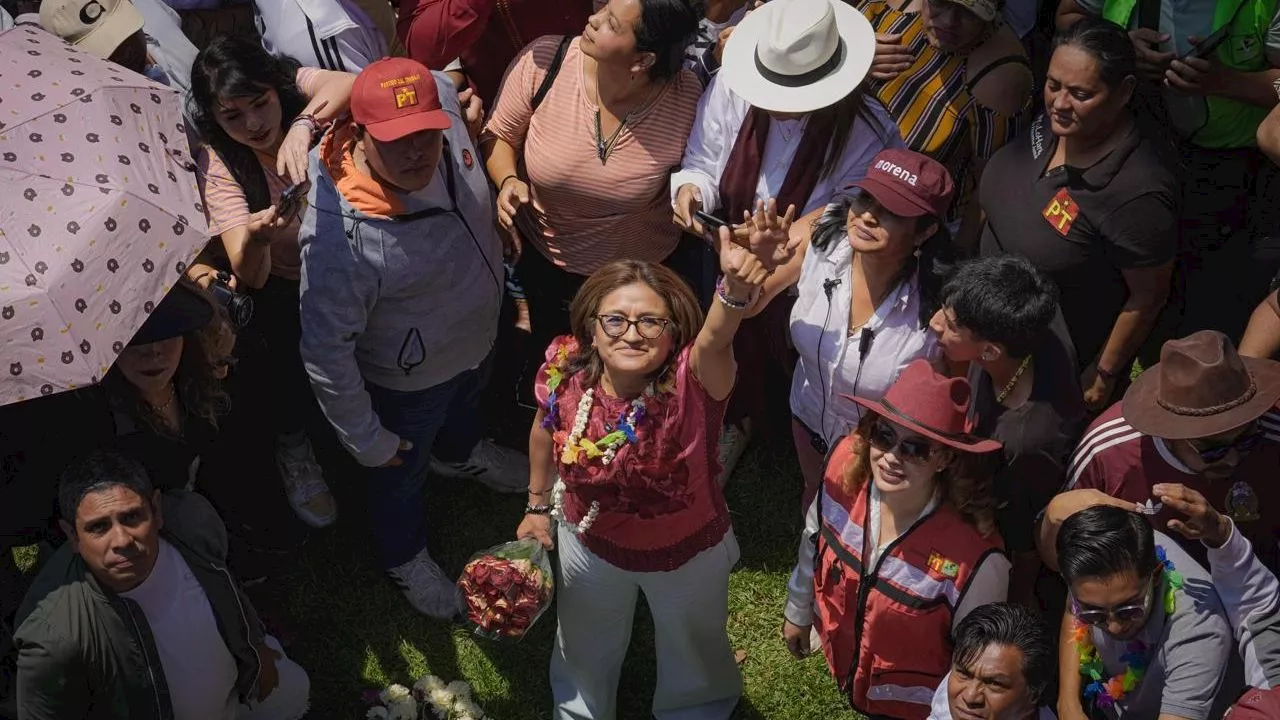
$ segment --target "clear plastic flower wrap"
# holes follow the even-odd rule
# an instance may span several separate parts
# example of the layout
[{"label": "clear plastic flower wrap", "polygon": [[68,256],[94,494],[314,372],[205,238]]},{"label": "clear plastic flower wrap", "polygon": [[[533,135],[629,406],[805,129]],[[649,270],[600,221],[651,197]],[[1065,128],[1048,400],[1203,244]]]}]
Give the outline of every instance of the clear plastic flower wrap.
[{"label": "clear plastic flower wrap", "polygon": [[496,639],[518,639],[523,637],[550,605],[554,594],[554,582],[550,560],[546,551],[537,540],[527,538],[495,546],[475,554],[469,559],[458,582],[465,599],[467,620],[473,627],[476,635]]}]

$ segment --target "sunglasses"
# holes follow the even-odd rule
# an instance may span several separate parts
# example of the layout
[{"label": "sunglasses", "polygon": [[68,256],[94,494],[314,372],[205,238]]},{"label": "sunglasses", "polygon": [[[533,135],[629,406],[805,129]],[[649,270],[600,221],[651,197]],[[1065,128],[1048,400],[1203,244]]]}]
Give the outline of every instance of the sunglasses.
[{"label": "sunglasses", "polygon": [[1076,599],[1072,596],[1072,612],[1075,618],[1085,625],[1094,626],[1102,626],[1113,619],[1119,623],[1127,625],[1139,621],[1148,614],[1154,587],[1154,582],[1148,584],[1140,603],[1128,604],[1108,609],[1081,609]]},{"label": "sunglasses", "polygon": [[625,336],[634,325],[641,337],[650,340],[659,338],[672,322],[670,319],[647,316],[633,320],[622,315],[610,314],[597,315],[597,320],[601,328],[608,337],[616,339]]},{"label": "sunglasses", "polygon": [[934,442],[921,436],[901,437],[897,429],[887,421],[880,419],[875,422],[870,430],[868,440],[872,447],[881,452],[892,452],[902,460],[920,463],[928,460],[936,446]]},{"label": "sunglasses", "polygon": [[1206,447],[1202,447],[1195,441],[1191,441],[1193,447],[1199,454],[1202,461],[1206,463],[1218,462],[1227,456],[1232,449],[1244,454],[1255,449],[1262,440],[1262,432],[1256,428],[1245,433],[1228,443],[1216,444]]},{"label": "sunglasses", "polygon": [[848,210],[856,216],[869,213],[879,221],[900,221],[904,218],[886,209],[871,195],[864,191],[858,189],[848,198]]}]

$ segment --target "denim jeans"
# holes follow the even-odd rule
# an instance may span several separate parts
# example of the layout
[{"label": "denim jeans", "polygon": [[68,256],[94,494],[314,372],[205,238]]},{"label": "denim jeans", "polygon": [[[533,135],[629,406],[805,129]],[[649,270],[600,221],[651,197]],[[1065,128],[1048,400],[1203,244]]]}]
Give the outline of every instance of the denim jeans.
[{"label": "denim jeans", "polygon": [[384,568],[393,568],[412,560],[427,544],[423,488],[432,455],[443,461],[460,462],[466,460],[482,435],[480,401],[488,366],[487,359],[480,367],[465,371],[442,383],[420,391],[397,391],[366,383],[374,411],[385,428],[412,443],[413,449],[400,453],[403,465],[367,469],[369,521],[378,554]]}]

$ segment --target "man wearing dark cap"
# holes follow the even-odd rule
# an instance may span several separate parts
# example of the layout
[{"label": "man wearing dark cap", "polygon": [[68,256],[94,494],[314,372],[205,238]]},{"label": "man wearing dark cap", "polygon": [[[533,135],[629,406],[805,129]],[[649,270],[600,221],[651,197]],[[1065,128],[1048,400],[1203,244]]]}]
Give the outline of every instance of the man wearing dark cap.
[{"label": "man wearing dark cap", "polygon": [[[1069,465],[1066,488],[1092,488],[1125,500],[1144,504],[1156,528],[1163,531],[1175,516],[1152,495],[1155,484],[1181,484],[1205,496],[1220,512],[1231,518],[1240,532],[1252,542],[1256,554],[1274,573],[1280,565],[1276,531],[1280,530],[1280,483],[1276,483],[1280,459],[1280,362],[1239,356],[1231,341],[1217,331],[1203,331],[1164,344],[1160,361],[1135,380],[1121,401],[1106,411],[1088,428]],[[1185,548],[1203,565],[1206,553],[1200,543],[1186,543]]]},{"label": "man wearing dark cap", "polygon": [[309,176],[314,179],[299,235],[302,252],[301,303],[302,355],[320,405],[346,448],[366,469],[370,524],[383,566],[418,611],[440,618],[451,618],[458,610],[458,591],[427,553],[421,491],[428,467],[446,477],[475,479],[501,490],[524,492],[528,485],[527,457],[482,440],[479,396],[496,333],[505,272],[487,176],[468,135],[451,82],[415,61],[392,57],[372,63],[357,77],[351,94],[350,119],[334,126],[311,153]]}]

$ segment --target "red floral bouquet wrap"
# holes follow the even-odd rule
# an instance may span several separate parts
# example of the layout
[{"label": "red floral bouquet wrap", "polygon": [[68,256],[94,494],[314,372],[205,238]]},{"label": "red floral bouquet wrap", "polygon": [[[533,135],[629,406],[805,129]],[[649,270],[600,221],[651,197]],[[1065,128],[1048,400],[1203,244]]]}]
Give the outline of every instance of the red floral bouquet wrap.
[{"label": "red floral bouquet wrap", "polygon": [[491,638],[522,638],[550,605],[554,592],[554,583],[550,560],[543,546],[535,539],[528,538],[492,547],[472,556],[464,568],[458,583],[467,604],[467,619],[474,627],[475,634]]}]

